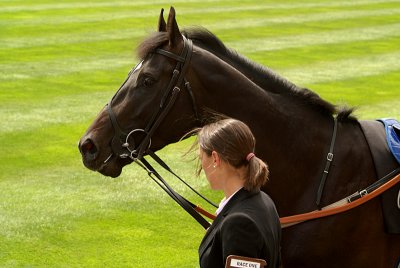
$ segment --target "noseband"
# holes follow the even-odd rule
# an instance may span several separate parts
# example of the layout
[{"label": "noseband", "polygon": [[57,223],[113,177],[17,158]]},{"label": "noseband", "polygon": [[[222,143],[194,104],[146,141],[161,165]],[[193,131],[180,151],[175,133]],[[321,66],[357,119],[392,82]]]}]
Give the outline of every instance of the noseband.
[{"label": "noseband", "polygon": [[[130,71],[128,77],[111,100],[107,105],[107,109],[114,131],[114,136],[111,143],[111,146],[113,154],[122,158],[129,158],[135,161],[142,158],[145,153],[147,153],[151,146],[151,138],[154,133],[174,104],[181,90],[179,86],[183,84],[188,91],[191,101],[196,120],[199,120],[197,108],[194,96],[189,83],[185,78],[186,73],[188,69],[193,49],[193,44],[191,40],[183,36],[183,48],[181,54],[178,55],[160,48],[155,50],[156,53],[172,59],[177,62],[167,87],[164,89],[161,101],[158,108],[154,112],[150,120],[144,129],[134,129],[127,133],[122,130],[112,109],[112,102],[115,96],[128,80],[132,73],[136,70],[137,66]],[[141,133],[144,137],[140,143],[136,146],[133,136]],[[106,159],[105,163],[110,159],[112,155]]]}]

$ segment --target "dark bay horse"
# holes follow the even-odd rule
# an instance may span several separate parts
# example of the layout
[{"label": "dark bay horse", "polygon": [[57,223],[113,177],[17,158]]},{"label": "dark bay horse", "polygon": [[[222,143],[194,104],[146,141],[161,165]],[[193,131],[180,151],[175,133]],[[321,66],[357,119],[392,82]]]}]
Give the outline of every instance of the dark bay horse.
[{"label": "dark bay horse", "polygon": [[[111,177],[119,176],[123,167],[132,162],[129,153],[141,158],[149,149],[156,151],[169,144],[179,141],[183,135],[207,122],[207,111],[214,111],[243,121],[249,125],[257,140],[256,154],[268,163],[271,171],[270,180],[264,190],[273,198],[281,217],[316,210],[316,196],[330,147],[334,125],[334,118],[337,118],[337,135],[334,150],[334,158],[322,193],[321,206],[325,206],[368,186],[377,180],[372,157],[358,121],[351,116],[351,109],[339,110],[310,90],[298,87],[264,67],[250,61],[224,46],[221,41],[208,31],[199,28],[180,32],[175,17],[175,12],[172,7],[166,24],[161,11],[157,32],[146,38],[139,46],[138,53],[141,63],[130,72],[129,76],[113,98],[99,114],[80,141],[79,146],[85,167]],[[400,256],[400,236],[385,234],[380,199],[375,199],[348,212],[299,224],[283,230],[282,253],[284,267],[393,267]]]}]

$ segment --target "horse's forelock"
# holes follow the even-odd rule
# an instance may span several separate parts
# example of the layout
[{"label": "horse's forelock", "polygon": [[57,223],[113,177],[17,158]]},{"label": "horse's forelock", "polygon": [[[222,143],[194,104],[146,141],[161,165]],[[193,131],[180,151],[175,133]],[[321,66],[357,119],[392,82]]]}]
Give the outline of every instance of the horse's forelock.
[{"label": "horse's forelock", "polygon": [[144,59],[149,54],[153,52],[159,47],[163,45],[168,42],[168,33],[166,32],[156,32],[152,34],[151,34],[142,41],[139,45],[137,49],[137,55],[139,59]]}]

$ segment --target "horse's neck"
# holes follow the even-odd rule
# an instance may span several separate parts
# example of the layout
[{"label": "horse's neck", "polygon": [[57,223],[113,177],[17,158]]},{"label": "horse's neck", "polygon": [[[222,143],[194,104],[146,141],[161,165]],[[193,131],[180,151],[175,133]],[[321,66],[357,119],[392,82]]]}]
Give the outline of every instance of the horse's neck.
[{"label": "horse's neck", "polygon": [[[252,61],[238,54],[233,58],[226,55],[222,55],[221,58],[230,65],[232,66],[244,75],[249,79],[260,87],[272,93],[282,93],[282,91],[291,88],[296,88],[296,85],[275,73],[270,69],[264,66]],[[287,88],[281,88],[285,86]]]},{"label": "horse's neck", "polygon": [[[278,200],[283,198],[277,195],[283,192],[281,188],[287,185],[293,185],[293,180],[300,185],[309,185],[316,184],[319,177],[324,158],[324,153],[332,135],[331,129],[333,124],[332,120],[297,100],[280,94],[272,93],[261,88],[230,65],[204,55],[202,63],[197,62],[196,73],[201,79],[202,91],[206,94],[202,95],[203,105],[207,108],[241,120],[250,126],[257,140],[256,153],[270,165],[271,179],[268,192]],[[285,201],[289,201],[290,195],[295,199],[306,193],[304,187],[298,187],[285,196]],[[309,174],[305,178],[304,174]]]},{"label": "horse's neck", "polygon": [[[285,94],[277,94],[262,88],[247,77],[236,68],[225,62],[220,60],[207,51],[202,51],[201,57],[197,57],[197,61],[193,65],[200,84],[202,95],[203,105],[209,109],[240,119],[246,122],[256,134],[260,134],[270,141],[275,138],[274,145],[278,145],[279,147],[291,145],[296,138],[320,136],[319,129],[330,126],[332,122],[330,118],[325,115],[318,113],[313,107]],[[261,137],[258,143],[262,143],[264,139]],[[310,125],[314,126],[317,124],[318,128],[311,128]]]}]

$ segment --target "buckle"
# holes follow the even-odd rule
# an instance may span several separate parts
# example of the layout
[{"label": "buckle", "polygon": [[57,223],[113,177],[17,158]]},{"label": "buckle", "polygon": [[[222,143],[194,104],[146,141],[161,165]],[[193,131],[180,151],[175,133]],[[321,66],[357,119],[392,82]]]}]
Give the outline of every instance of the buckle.
[{"label": "buckle", "polygon": [[333,153],[328,153],[327,155],[327,159],[328,161],[332,161],[333,159],[333,155],[334,157]]},{"label": "buckle", "polygon": [[361,191],[359,191],[360,198],[361,197],[362,197],[368,194],[367,190],[365,189]]}]

